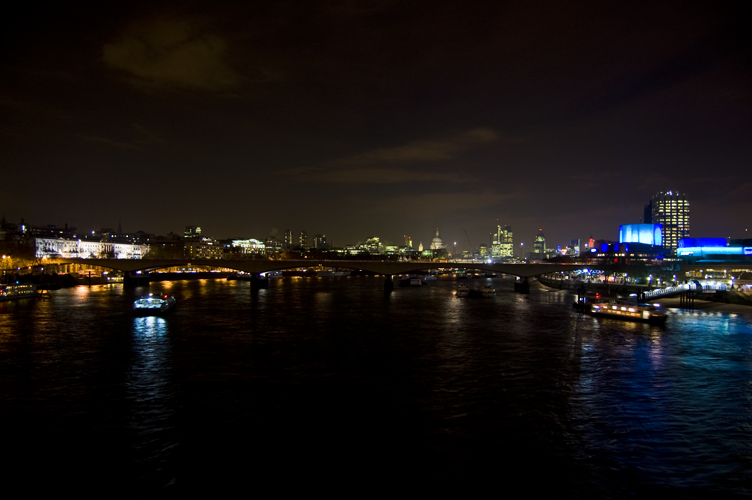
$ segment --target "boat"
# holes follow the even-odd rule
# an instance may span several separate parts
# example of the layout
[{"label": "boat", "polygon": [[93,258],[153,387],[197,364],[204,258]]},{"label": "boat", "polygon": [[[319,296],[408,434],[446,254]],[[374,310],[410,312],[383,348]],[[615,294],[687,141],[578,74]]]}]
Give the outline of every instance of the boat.
[{"label": "boat", "polygon": [[147,296],[144,296],[136,300],[133,305],[133,309],[137,314],[152,315],[156,315],[163,314],[171,310],[176,305],[176,299],[172,296],[165,295],[155,296],[152,293]]},{"label": "boat", "polygon": [[37,297],[37,287],[33,284],[2,284],[0,287],[0,301],[6,301]]},{"label": "boat", "polygon": [[456,297],[468,297],[470,293],[470,290],[467,284],[463,283],[460,283],[457,287],[456,293]]},{"label": "boat", "polygon": [[660,308],[660,304],[646,303],[640,303],[623,300],[603,298],[597,294],[586,294],[581,297],[579,301],[573,304],[578,311],[590,314],[597,317],[607,317],[633,321],[646,322],[656,324],[664,324],[667,319],[667,315],[665,311]]},{"label": "boat", "polygon": [[484,297],[491,297],[495,296],[495,290],[492,286],[488,285],[484,285],[480,287],[479,292],[480,290],[480,295]]},{"label": "boat", "polygon": [[404,278],[399,281],[399,286],[403,287],[416,286],[422,286],[424,281],[420,278],[415,276],[410,276],[405,278]]}]

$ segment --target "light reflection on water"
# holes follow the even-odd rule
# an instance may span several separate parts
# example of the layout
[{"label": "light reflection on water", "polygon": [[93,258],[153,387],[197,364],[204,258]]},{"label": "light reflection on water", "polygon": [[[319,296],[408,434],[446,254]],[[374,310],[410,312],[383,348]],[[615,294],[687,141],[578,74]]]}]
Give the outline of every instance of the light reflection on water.
[{"label": "light reflection on water", "polygon": [[[609,464],[612,469],[633,474],[638,471],[645,484],[670,485],[689,491],[710,491],[709,483],[726,483],[723,494],[743,494],[744,488],[734,493],[733,486],[738,478],[749,485],[750,475],[749,462],[738,462],[739,453],[750,457],[750,393],[752,342],[749,322],[736,315],[683,312],[672,314],[665,329],[636,324],[618,326],[600,322],[594,330],[594,346],[583,345],[579,381],[572,402],[573,419],[582,437],[582,446],[593,456]],[[732,342],[724,340],[730,336],[738,337]]]},{"label": "light reflection on water", "polygon": [[178,397],[176,383],[172,365],[172,350],[168,320],[153,315],[133,318],[131,363],[126,383],[127,398],[132,402],[128,406],[130,413],[129,418],[130,428],[135,435],[133,454],[136,469],[145,482],[153,481],[155,486],[165,486],[174,480],[170,475],[170,463],[177,441],[175,425],[175,415]]},{"label": "light reflection on water", "polygon": [[[659,492],[717,497],[720,493],[745,494],[752,478],[752,322],[744,315],[672,312],[665,327],[578,315],[571,310],[572,296],[566,292],[534,289],[527,295],[513,294],[511,280],[491,280],[498,293],[494,298],[456,298],[456,281],[448,280],[383,294],[383,278],[272,279],[269,289],[251,290],[248,282],[207,281],[163,282],[136,289],[85,287],[59,291],[51,300],[0,309],[0,384],[1,424],[33,434],[35,427],[19,416],[32,407],[45,427],[66,415],[62,429],[78,428],[78,419],[105,422],[90,441],[106,436],[105,464],[127,455],[129,476],[119,478],[147,491],[175,485],[208,484],[227,470],[256,471],[256,477],[283,478],[292,473],[337,471],[363,479],[411,473],[423,479],[502,480],[518,486],[527,470],[549,478],[561,497],[630,497]],[[133,298],[149,292],[175,294],[179,305],[165,317],[133,317],[130,308]],[[390,470],[379,469],[386,455]]]}]

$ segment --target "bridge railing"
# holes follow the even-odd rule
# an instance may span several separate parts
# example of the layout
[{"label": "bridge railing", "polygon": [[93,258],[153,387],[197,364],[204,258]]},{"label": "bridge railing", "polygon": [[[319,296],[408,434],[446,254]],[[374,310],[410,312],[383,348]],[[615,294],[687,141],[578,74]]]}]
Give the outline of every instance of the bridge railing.
[{"label": "bridge railing", "polygon": [[679,285],[651,290],[643,292],[644,299],[652,299],[674,295],[676,295],[691,291],[696,292],[700,292],[704,290],[723,291],[727,290],[727,284],[716,284],[700,283],[692,282]]}]

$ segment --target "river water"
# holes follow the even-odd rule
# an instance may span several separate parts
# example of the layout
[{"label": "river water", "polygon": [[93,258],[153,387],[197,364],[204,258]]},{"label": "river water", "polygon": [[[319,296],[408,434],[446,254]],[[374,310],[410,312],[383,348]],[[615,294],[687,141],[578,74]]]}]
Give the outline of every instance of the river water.
[{"label": "river water", "polygon": [[[0,304],[0,410],[6,487],[17,485],[29,493],[69,491],[140,495],[246,492],[252,494],[318,493],[359,496],[373,492],[489,492],[515,496],[543,494],[551,498],[748,498],[752,493],[752,317],[744,314],[718,314],[673,310],[665,327],[578,315],[572,309],[570,292],[533,287],[529,295],[515,294],[508,279],[489,280],[498,290],[495,298],[454,298],[455,280],[441,280],[423,287],[399,288],[385,296],[381,277],[338,278],[284,278],[271,282],[269,289],[252,291],[246,282],[202,280],[154,283],[150,288],[125,289],[119,285],[82,287],[53,291],[50,298]],[[147,291],[172,293],[179,306],[165,317],[133,317],[131,303]]]}]

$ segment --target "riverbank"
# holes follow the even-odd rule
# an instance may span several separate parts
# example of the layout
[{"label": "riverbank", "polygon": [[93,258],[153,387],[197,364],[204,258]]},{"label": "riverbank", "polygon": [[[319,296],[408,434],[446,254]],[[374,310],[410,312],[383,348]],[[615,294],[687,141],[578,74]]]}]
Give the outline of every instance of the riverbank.
[{"label": "riverbank", "polygon": [[[714,295],[706,294],[701,295],[703,299],[695,298],[692,310],[709,313],[738,314],[752,318],[752,302],[750,292],[728,291]],[[539,277],[538,281],[541,286],[558,289],[576,290],[577,286],[584,287],[589,291],[608,292],[605,284],[575,284],[562,280],[553,280]],[[666,297],[652,301],[667,309],[676,309],[691,310],[681,307],[680,297]],[[620,290],[618,286],[612,286],[612,292],[617,290],[623,293],[627,291],[638,293],[647,287],[637,287],[633,290],[623,285]],[[706,300],[712,298],[716,300]]]},{"label": "riverbank", "polygon": [[[695,299],[693,310],[708,313],[739,314],[752,318],[752,306],[748,305]],[[661,304],[662,307],[668,309],[681,309],[680,299],[676,296],[671,298],[663,298],[654,302]],[[691,310],[685,308],[682,310]]]}]

